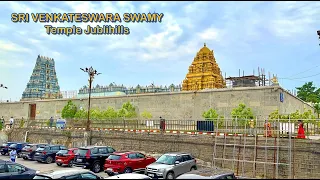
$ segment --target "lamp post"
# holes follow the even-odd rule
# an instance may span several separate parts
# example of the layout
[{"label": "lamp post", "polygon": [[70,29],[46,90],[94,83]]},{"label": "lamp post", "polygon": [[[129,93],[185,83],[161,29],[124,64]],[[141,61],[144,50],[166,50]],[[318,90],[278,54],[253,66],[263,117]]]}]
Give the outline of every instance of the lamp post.
[{"label": "lamp post", "polygon": [[7,87],[2,84],[0,84],[0,88],[3,88],[8,89],[8,87]]},{"label": "lamp post", "polygon": [[91,93],[92,83],[95,75],[98,75],[102,73],[98,73],[97,70],[93,69],[92,66],[89,68],[84,68],[86,69],[80,68],[82,71],[87,73],[89,77],[88,82],[89,80],[89,91],[88,108],[88,114],[87,119],[86,130],[89,131],[90,131],[90,113],[91,97]]}]

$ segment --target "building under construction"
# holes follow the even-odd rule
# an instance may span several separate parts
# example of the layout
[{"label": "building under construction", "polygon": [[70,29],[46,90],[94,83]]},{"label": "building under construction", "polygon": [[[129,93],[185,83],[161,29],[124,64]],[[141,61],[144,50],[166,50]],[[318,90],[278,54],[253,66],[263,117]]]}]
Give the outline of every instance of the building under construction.
[{"label": "building under construction", "polygon": [[[266,86],[273,85],[270,83],[278,83],[273,81],[269,72],[268,74],[269,74],[268,78],[266,78],[265,70],[263,69],[258,68],[258,75],[255,75],[254,70],[252,75],[245,75],[244,70],[241,77],[241,71],[239,68],[239,76],[237,77],[229,77],[225,79],[228,86],[230,87],[230,86],[234,88],[235,87],[251,87],[262,86]],[[273,75],[273,78],[277,77]]]}]

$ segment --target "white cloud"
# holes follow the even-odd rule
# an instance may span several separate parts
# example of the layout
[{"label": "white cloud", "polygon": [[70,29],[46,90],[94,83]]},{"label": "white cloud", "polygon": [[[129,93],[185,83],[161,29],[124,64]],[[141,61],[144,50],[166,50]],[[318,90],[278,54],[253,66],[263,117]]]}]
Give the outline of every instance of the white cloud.
[{"label": "white cloud", "polygon": [[0,40],[0,53],[1,51],[4,52],[30,52],[30,49],[26,48],[12,42],[8,41],[4,41]]}]

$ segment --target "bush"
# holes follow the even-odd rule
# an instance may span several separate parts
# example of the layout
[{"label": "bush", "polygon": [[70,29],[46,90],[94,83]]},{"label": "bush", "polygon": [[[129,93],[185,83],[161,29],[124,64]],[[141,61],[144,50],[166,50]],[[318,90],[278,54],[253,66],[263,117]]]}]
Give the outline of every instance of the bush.
[{"label": "bush", "polygon": [[[19,128],[23,128],[25,123],[25,120],[23,119],[20,120]],[[2,124],[1,122],[0,124]]]},{"label": "bush", "polygon": [[62,118],[69,119],[70,119],[74,118],[77,111],[77,108],[75,104],[70,100],[69,100],[62,110],[61,114]]},{"label": "bush", "polygon": [[214,109],[210,108],[208,111],[204,112],[203,111],[202,117],[206,119],[205,120],[215,121],[214,122],[214,123],[218,128],[224,126],[224,117],[219,115]]},{"label": "bush", "polygon": [[305,123],[311,123],[316,124],[316,118],[311,110],[308,110],[304,109],[304,112],[302,114],[297,110],[294,112],[288,115],[283,115],[279,114],[279,113],[278,109],[270,113],[269,118],[271,122],[277,121],[279,119],[280,122],[289,122],[289,118],[290,120],[290,122],[295,123],[299,120],[304,120]]},{"label": "bush", "polygon": [[142,112],[140,116],[145,119],[151,119],[153,117],[151,113],[146,111]]},{"label": "bush", "polygon": [[253,119],[254,117],[253,113],[251,109],[252,108],[245,107],[247,106],[243,103],[240,103],[237,108],[234,108],[231,113],[231,115],[233,119],[233,121],[237,121],[238,126],[244,126],[249,124],[250,119]]}]

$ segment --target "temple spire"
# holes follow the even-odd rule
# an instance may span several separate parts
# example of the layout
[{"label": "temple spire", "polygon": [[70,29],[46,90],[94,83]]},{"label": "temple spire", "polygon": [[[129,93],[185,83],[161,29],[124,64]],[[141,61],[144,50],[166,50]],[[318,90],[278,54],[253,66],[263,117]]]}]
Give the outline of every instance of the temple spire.
[{"label": "temple spire", "polygon": [[204,47],[206,47],[206,43],[204,43]]}]

